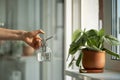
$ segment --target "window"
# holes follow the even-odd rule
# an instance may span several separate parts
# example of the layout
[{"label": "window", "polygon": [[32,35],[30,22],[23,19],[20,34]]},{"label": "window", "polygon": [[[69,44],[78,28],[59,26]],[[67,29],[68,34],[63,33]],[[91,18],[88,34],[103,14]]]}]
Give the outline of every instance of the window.
[{"label": "window", "polygon": [[[119,39],[120,41],[120,0],[112,0],[112,35],[113,35]],[[120,46],[116,46],[118,47],[112,47],[112,50],[118,52],[116,53],[120,53]],[[112,57],[112,59],[118,59],[116,57]]]}]

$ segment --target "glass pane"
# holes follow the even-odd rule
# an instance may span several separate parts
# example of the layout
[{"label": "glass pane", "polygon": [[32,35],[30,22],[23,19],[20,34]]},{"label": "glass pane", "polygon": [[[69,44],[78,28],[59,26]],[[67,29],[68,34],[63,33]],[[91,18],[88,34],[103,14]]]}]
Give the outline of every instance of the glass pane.
[{"label": "glass pane", "polygon": [[[54,38],[48,41],[48,45],[52,50],[52,58],[51,62],[45,63],[40,63],[44,65],[41,66],[42,73],[40,73],[44,75],[41,78],[41,80],[63,80],[63,74],[64,76],[63,71],[63,36],[64,32],[62,31],[64,30],[63,23],[63,1],[61,0],[43,0],[42,9],[42,14],[41,12],[42,16],[41,21],[42,22],[43,30],[45,30],[46,34],[43,36],[45,37],[53,35],[54,37]],[[52,75],[51,73],[52,71]]]},{"label": "glass pane", "polygon": [[54,36],[54,38],[50,40],[47,41],[47,46],[52,50],[51,57],[51,61],[47,62],[38,62],[37,59],[37,54],[36,52],[32,52],[31,48],[29,49],[31,54],[29,56],[24,54],[23,54],[26,49],[27,47],[28,49],[28,45],[21,41],[4,41],[1,43],[0,44],[0,80],[64,80],[63,62],[65,61],[63,59],[64,55],[64,51],[63,43],[64,35],[63,16],[63,11],[64,4],[63,0],[0,0],[0,27],[4,28],[15,29],[31,31],[31,30],[42,29],[46,32],[45,33],[44,35],[39,35],[43,38],[46,38],[50,36]]},{"label": "glass pane", "polygon": [[[120,41],[120,0],[112,0],[112,35],[113,35],[119,39]],[[112,47],[113,51],[117,51],[115,52],[120,53],[120,46],[115,46],[117,47]],[[112,59],[116,59],[116,57],[112,57]]]}]

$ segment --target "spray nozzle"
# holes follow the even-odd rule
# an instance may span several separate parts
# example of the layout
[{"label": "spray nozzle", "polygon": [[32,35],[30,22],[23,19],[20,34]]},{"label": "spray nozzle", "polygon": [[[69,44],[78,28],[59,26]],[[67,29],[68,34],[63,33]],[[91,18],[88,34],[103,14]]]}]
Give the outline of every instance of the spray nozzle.
[{"label": "spray nozzle", "polygon": [[45,42],[53,38],[55,36],[51,36],[45,39],[43,39],[42,43],[42,47],[43,51],[46,51],[47,43]]}]

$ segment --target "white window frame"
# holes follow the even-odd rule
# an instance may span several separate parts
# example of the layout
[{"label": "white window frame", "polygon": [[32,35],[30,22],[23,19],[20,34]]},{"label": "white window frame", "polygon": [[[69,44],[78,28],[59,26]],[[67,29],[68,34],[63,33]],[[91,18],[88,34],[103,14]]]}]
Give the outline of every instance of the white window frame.
[{"label": "white window frame", "polygon": [[[81,23],[80,18],[81,20],[80,15],[81,17],[80,13],[81,9],[80,11],[80,4],[81,0],[65,0],[65,12],[64,10],[65,14],[65,20],[64,18],[65,22],[65,32],[64,30],[65,34],[65,39],[64,37],[65,41],[64,40],[65,44],[65,50],[64,50],[66,54],[65,55],[65,63],[64,61],[65,65],[65,69],[70,69],[72,68],[68,68],[68,66],[70,62],[70,58],[69,57],[69,61],[66,61],[68,54],[68,52],[70,45],[72,37],[72,35],[73,31],[77,29],[78,27],[79,29],[81,24],[80,21]],[[72,80],[72,78],[67,76],[67,78],[65,75],[65,80]]]},{"label": "white window frame", "polygon": [[[112,34],[112,24],[113,26],[112,20],[112,16],[113,18],[112,13],[112,0],[103,0],[103,8],[104,12],[103,10],[104,14],[104,15],[103,19],[104,17],[103,22],[104,20],[103,24],[104,22],[103,27],[106,32],[106,34]],[[106,64],[105,68],[111,70],[115,70],[120,71],[120,64],[119,66],[120,62],[120,61],[116,60],[112,60],[111,57],[111,55],[106,54]],[[106,48],[111,49],[111,46],[110,46],[106,44],[105,43],[105,47],[108,47]],[[116,25],[115,21],[114,24]]]}]

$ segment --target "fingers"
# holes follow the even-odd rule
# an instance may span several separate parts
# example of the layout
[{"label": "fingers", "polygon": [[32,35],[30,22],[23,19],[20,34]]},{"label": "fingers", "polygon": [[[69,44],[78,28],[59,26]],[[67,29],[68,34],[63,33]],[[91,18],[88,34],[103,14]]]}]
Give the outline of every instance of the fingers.
[{"label": "fingers", "polygon": [[42,38],[38,35],[37,35],[33,38],[42,40]]},{"label": "fingers", "polygon": [[38,49],[41,45],[41,39],[37,37],[35,39],[34,37],[32,44],[33,42],[33,47],[34,49]]},{"label": "fingers", "polygon": [[42,30],[35,30],[35,31],[38,35],[40,33],[44,34],[45,32]]},{"label": "fingers", "polygon": [[34,30],[36,31],[32,31],[32,35],[36,36],[36,35],[40,34],[44,34],[45,32],[42,30]]},{"label": "fingers", "polygon": [[39,49],[37,48],[41,47],[42,42],[42,38],[39,38],[41,37],[37,34],[42,34],[46,33],[42,30],[34,30],[36,31],[27,32],[25,37],[24,41],[34,48],[35,49]]},{"label": "fingers", "polygon": [[43,34],[46,33],[42,30],[37,31]]}]

